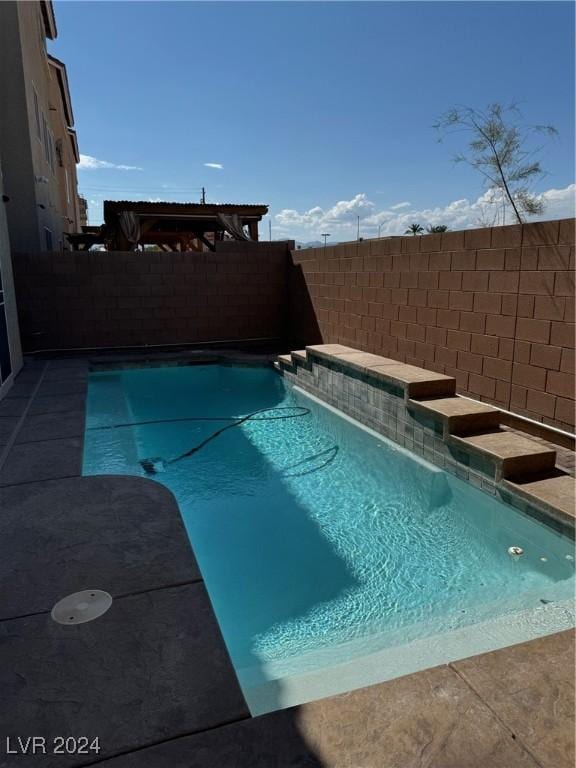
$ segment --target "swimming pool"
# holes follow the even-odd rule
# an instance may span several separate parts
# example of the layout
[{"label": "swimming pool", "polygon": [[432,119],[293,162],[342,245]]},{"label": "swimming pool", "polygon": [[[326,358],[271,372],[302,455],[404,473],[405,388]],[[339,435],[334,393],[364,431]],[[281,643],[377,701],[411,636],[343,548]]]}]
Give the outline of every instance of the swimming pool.
[{"label": "swimming pool", "polygon": [[[90,376],[83,474],[148,474],[174,492],[226,643],[250,709],[255,714],[333,694],[573,626],[574,559],[572,542],[547,526],[420,459],[291,386],[269,368],[203,365],[111,371]],[[511,545],[525,550],[521,558],[509,555]]]}]

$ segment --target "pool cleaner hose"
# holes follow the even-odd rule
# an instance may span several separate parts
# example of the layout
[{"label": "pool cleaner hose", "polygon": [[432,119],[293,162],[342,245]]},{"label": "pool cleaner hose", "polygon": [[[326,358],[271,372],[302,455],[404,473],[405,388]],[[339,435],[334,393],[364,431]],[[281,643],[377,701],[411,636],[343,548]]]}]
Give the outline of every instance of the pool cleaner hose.
[{"label": "pool cleaner hose", "polygon": [[[231,419],[230,423],[214,432],[198,444],[180,455],[169,459],[165,459],[158,457],[141,459],[139,463],[148,475],[153,475],[168,466],[176,463],[195,454],[226,431],[234,427],[239,426],[248,421],[253,420],[277,420],[295,418],[306,416],[310,413],[310,409],[299,406],[280,407],[260,409],[240,418],[235,419]],[[293,411],[289,414],[283,413],[279,415],[263,416],[260,414],[271,413],[275,413],[281,411]],[[204,421],[204,418],[188,418],[182,420],[189,421]]]}]

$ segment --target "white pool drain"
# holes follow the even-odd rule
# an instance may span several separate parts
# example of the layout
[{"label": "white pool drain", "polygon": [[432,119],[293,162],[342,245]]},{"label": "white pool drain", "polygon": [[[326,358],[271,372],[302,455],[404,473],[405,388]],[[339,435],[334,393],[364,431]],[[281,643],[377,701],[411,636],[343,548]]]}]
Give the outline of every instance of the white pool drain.
[{"label": "white pool drain", "polygon": [[525,553],[524,552],[523,548],[519,546],[510,546],[507,551],[510,556],[517,557],[521,556]]},{"label": "white pool drain", "polygon": [[108,611],[112,604],[113,600],[110,594],[101,590],[94,589],[92,590],[84,590],[68,595],[55,604],[51,612],[51,616],[54,621],[60,624],[70,625],[86,623],[98,618]]}]

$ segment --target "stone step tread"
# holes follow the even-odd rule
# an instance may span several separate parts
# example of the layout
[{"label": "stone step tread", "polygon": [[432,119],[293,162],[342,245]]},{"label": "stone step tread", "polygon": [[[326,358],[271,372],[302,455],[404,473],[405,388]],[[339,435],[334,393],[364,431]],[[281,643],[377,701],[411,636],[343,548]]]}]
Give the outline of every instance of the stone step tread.
[{"label": "stone step tread", "polygon": [[376,377],[382,381],[404,390],[406,398],[449,396],[455,394],[456,384],[455,378],[406,364],[396,363],[376,366],[370,366],[367,370],[370,376]]},{"label": "stone step tread", "polygon": [[354,368],[362,370],[369,370],[380,367],[393,365],[397,366],[402,364],[399,361],[368,353],[356,351],[355,352],[345,353],[338,356],[338,360],[344,362]]},{"label": "stone step tread", "polygon": [[453,377],[438,373],[390,359],[337,344],[315,345],[305,347],[308,355],[316,356],[337,362],[343,366],[366,373],[383,381],[405,390],[405,394],[409,397],[438,397],[451,395],[455,393],[456,383]]},{"label": "stone step tread", "polygon": [[510,480],[504,480],[502,484],[519,495],[529,500],[535,499],[553,509],[561,512],[573,521],[576,517],[576,479],[568,475],[558,475],[558,476],[525,482],[514,482]]},{"label": "stone step tread", "polygon": [[501,460],[525,456],[541,456],[548,455],[555,458],[556,454],[554,450],[524,436],[505,431],[484,434],[450,438],[452,442],[463,448],[470,448],[496,459]]},{"label": "stone step tread", "polygon": [[306,352],[328,358],[336,358],[340,362],[348,364],[352,367],[359,368],[394,378],[403,383],[427,381],[452,381],[453,377],[448,376],[404,363],[393,359],[387,358],[337,344],[330,344],[326,345],[314,345],[306,347]]},{"label": "stone step tread", "polygon": [[398,361],[392,361],[387,363],[370,366],[370,371],[381,375],[385,377],[393,378],[401,382],[406,383],[432,381],[454,381],[453,377],[431,371],[408,364],[399,363]]},{"label": "stone step tread", "polygon": [[358,352],[359,350],[338,344],[325,344],[323,345],[311,345],[306,347],[307,353],[315,354],[315,355],[323,357],[337,357],[343,354],[349,353]]},{"label": "stone step tread", "polygon": [[470,415],[498,413],[498,409],[486,404],[460,397],[450,397],[425,400],[411,400],[409,404],[420,409],[428,411],[443,417],[463,416]]},{"label": "stone step tread", "polygon": [[300,362],[307,362],[307,353],[305,349],[303,350],[298,350],[290,352],[292,359],[295,359]]},{"label": "stone step tread", "polygon": [[292,366],[293,364],[292,358],[290,354],[283,354],[277,356],[277,360],[282,364],[289,365],[287,366]]},{"label": "stone step tread", "polygon": [[310,354],[329,358],[333,357],[352,366],[372,370],[376,373],[387,373],[390,369],[390,374],[401,380],[408,382],[415,381],[450,381],[454,377],[432,371],[402,362],[388,357],[384,357],[340,344],[316,344],[306,347],[306,352]]}]

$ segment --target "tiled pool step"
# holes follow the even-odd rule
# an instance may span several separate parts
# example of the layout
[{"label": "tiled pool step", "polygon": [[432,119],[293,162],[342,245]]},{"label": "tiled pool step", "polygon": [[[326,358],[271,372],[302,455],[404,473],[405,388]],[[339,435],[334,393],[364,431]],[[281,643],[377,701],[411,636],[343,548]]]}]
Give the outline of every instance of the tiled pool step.
[{"label": "tiled pool step", "polygon": [[306,350],[299,350],[295,351],[290,352],[292,361],[296,365],[300,365],[309,369],[309,363],[307,355]]},{"label": "tiled pool step", "polygon": [[453,394],[455,391],[456,383],[454,378],[441,374],[429,372],[411,365],[401,364],[386,364],[381,366],[370,366],[371,373],[393,384],[397,384],[403,388],[407,398],[428,397],[435,397]]},{"label": "tiled pool step", "polygon": [[[341,345],[315,345],[306,347],[306,361],[315,357],[329,361],[333,360],[361,374],[368,374],[372,377],[388,383],[403,390],[406,397],[438,397],[454,394],[456,385],[454,378],[393,360],[357,350]],[[302,360],[302,351],[295,354]]]},{"label": "tiled pool step", "polygon": [[535,498],[539,500],[540,504],[549,510],[554,515],[558,510],[567,518],[574,518],[575,512],[575,482],[573,477],[559,472],[549,474],[551,476],[538,479],[532,479],[526,478],[514,481],[504,480],[501,485],[529,501]]},{"label": "tiled pool step", "polygon": [[278,364],[281,369],[287,369],[291,371],[291,372],[295,372],[296,367],[291,355],[286,354],[284,355],[279,355],[277,359]]},{"label": "tiled pool step", "polygon": [[464,435],[498,428],[500,424],[500,417],[498,409],[483,403],[459,397],[451,397],[426,400],[409,400],[408,405],[409,410],[417,410],[442,423],[445,438],[449,435]]},{"label": "tiled pool step", "polygon": [[[361,386],[380,385],[388,388],[404,406],[409,418],[423,419],[435,429],[447,451],[466,467],[483,466],[495,486],[534,505],[573,527],[576,516],[575,506],[576,488],[575,480],[556,468],[556,451],[529,437],[501,429],[501,413],[498,408],[457,395],[455,378],[338,344],[311,345],[278,358],[277,370],[290,374],[290,378],[306,388],[313,382],[313,365],[326,366],[361,382]],[[338,397],[333,394],[330,402],[338,407]],[[382,423],[384,434],[387,425]],[[298,369],[304,369],[300,377]]]},{"label": "tiled pool step", "polygon": [[462,437],[451,436],[450,442],[465,451],[472,453],[477,453],[493,461],[496,466],[496,479],[522,477],[553,471],[555,466],[556,452],[526,437],[506,431],[496,431],[492,432]]}]

